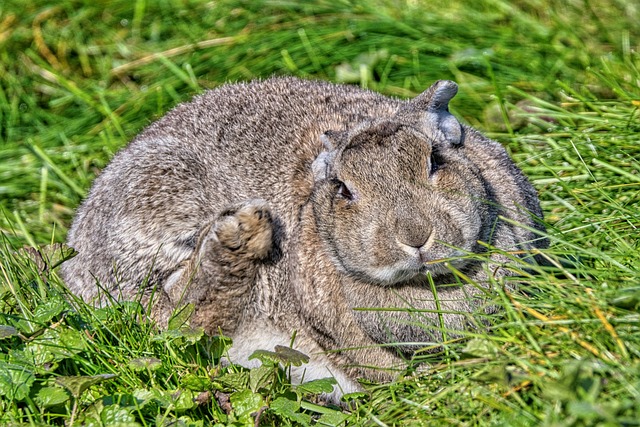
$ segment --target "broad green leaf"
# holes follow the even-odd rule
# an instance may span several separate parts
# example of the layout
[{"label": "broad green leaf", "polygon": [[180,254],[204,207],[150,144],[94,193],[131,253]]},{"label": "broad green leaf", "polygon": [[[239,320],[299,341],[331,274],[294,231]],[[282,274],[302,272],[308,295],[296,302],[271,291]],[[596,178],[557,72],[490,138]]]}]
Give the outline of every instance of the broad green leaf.
[{"label": "broad green leaf", "polygon": [[594,403],[583,401],[572,401],[567,404],[567,409],[570,414],[584,420],[589,420],[594,421],[601,417],[602,409]]},{"label": "broad green leaf", "polygon": [[15,327],[6,325],[0,325],[0,339],[4,339],[19,335],[19,332]]},{"label": "broad green leaf", "polygon": [[64,389],[60,387],[48,386],[41,388],[34,397],[34,401],[40,406],[44,407],[48,407],[58,405],[63,403],[70,399],[68,392]]},{"label": "broad green leaf", "polygon": [[204,329],[201,327],[196,327],[192,328],[185,328],[181,331],[185,340],[191,344],[194,344],[202,339],[204,335]]},{"label": "broad green leaf", "polygon": [[194,344],[204,337],[204,329],[200,327],[194,328],[190,328],[186,327],[179,329],[171,329],[164,331],[160,334],[152,338],[152,340],[157,341],[173,341],[179,339],[183,339],[189,344]]},{"label": "broad green leaf", "polygon": [[248,360],[258,359],[263,365],[268,366],[275,366],[279,364],[281,360],[278,354],[272,351],[264,350],[255,350],[248,358]]},{"label": "broad green leaf", "polygon": [[318,419],[315,425],[320,426],[324,426],[339,427],[344,425],[349,416],[341,412],[336,410],[336,411],[332,413],[324,414]]},{"label": "broad green leaf", "polygon": [[105,426],[132,427],[137,426],[141,425],[135,422],[136,418],[131,412],[131,409],[126,409],[120,406],[116,405],[108,405],[110,406],[105,406],[101,413],[101,419]]},{"label": "broad green leaf", "polygon": [[310,394],[330,393],[334,390],[334,385],[338,383],[334,378],[330,377],[321,379],[313,380],[296,386],[296,390],[301,391],[299,392]]},{"label": "broad green leaf", "polygon": [[105,406],[110,405],[116,405],[125,408],[132,409],[139,408],[145,403],[132,394],[128,393],[118,393],[103,397],[102,401]]},{"label": "broad green leaf", "polygon": [[184,411],[193,408],[195,405],[193,392],[189,390],[179,390],[171,391],[156,389],[149,389],[151,390],[141,389],[137,389],[132,394],[140,403],[140,405],[145,405],[151,401],[155,402],[163,408],[171,408],[180,411]]},{"label": "broad green leaf", "polygon": [[114,308],[112,305],[108,305],[108,306],[100,308],[97,308],[92,311],[92,317],[98,321],[102,323],[108,322],[112,317],[113,319],[114,312]]},{"label": "broad green leaf", "polygon": [[9,351],[7,355],[0,353],[0,359],[2,359],[2,356],[8,356],[5,361],[13,364],[22,366],[33,372],[37,375],[47,373],[52,366],[46,365],[40,365],[36,364],[31,354],[24,350],[13,349]]},{"label": "broad green leaf", "polygon": [[25,318],[20,320],[15,323],[15,327],[24,335],[29,336],[37,335],[37,333],[41,333],[44,328],[40,323],[36,322],[31,318]]},{"label": "broad green leaf", "polygon": [[489,340],[476,338],[468,341],[465,347],[462,351],[466,354],[475,357],[494,359],[498,354],[498,350],[494,343]]},{"label": "broad green leaf", "polygon": [[258,411],[264,404],[263,397],[259,394],[255,393],[248,389],[244,389],[244,390],[233,393],[230,396],[232,407],[237,418],[246,420],[253,413]]},{"label": "broad green leaf", "polygon": [[284,397],[279,397],[271,403],[270,408],[272,412],[281,417],[300,424],[304,426],[309,426],[311,422],[311,416],[300,412],[300,403],[294,400],[288,399]]},{"label": "broad green leaf", "polygon": [[28,396],[30,391],[31,386],[35,380],[35,375],[29,370],[22,366],[4,362],[0,362],[0,395],[6,396],[10,400],[22,400]]},{"label": "broad green leaf", "polygon": [[174,418],[163,414],[159,414],[156,418],[156,427],[204,427],[204,420],[193,420],[187,416],[182,416],[178,418]]},{"label": "broad green leaf", "polygon": [[133,369],[137,371],[144,371],[148,370],[150,371],[154,371],[158,369],[162,366],[162,361],[156,358],[150,357],[142,357],[133,359],[128,362],[128,366]]},{"label": "broad green leaf", "polygon": [[25,346],[24,353],[32,360],[35,365],[40,366],[45,366],[53,363],[56,361],[56,357],[49,346],[43,345],[37,341],[34,341],[29,343]]},{"label": "broad green leaf", "polygon": [[294,365],[292,366],[300,366],[305,363],[309,363],[309,357],[303,353],[291,348],[277,345],[274,349],[276,351],[260,350],[256,350],[249,356],[248,360],[256,359],[260,360],[263,364],[272,366],[281,362],[284,366]]},{"label": "broad green leaf", "polygon": [[145,389],[137,389],[132,392],[133,397],[138,400],[138,406],[141,408],[150,402],[155,399],[156,395],[155,393],[149,390]]},{"label": "broad green leaf", "polygon": [[362,399],[368,397],[368,394],[364,392],[354,392],[345,394],[341,397],[341,401],[346,402]]},{"label": "broad green leaf", "polygon": [[91,386],[113,378],[117,375],[111,374],[100,374],[102,375],[88,376],[65,376],[56,378],[56,382],[69,390],[73,396],[77,398],[80,397],[83,392]]},{"label": "broad green leaf", "polygon": [[192,316],[196,306],[192,303],[188,303],[174,310],[168,322],[168,330],[179,330],[189,325],[189,321]]},{"label": "broad green leaf", "polygon": [[290,364],[294,366],[300,366],[309,362],[310,358],[303,353],[297,350],[288,347],[276,345],[275,348],[276,353],[280,356],[282,361],[286,364]]},{"label": "broad green leaf", "polygon": [[59,354],[62,358],[70,357],[86,349],[86,341],[84,335],[80,331],[73,329],[63,329],[58,332],[57,337],[54,333],[52,336],[53,340],[50,344],[58,350],[53,352]]},{"label": "broad green leaf", "polygon": [[180,330],[176,329],[172,329],[170,330],[166,330],[161,332],[160,334],[153,336],[152,341],[171,341],[182,337],[184,335],[183,334]]},{"label": "broad green leaf", "polygon": [[543,385],[541,383],[542,391],[543,395],[548,399],[563,401],[570,401],[575,398],[576,394],[574,389],[569,386],[557,381],[553,380],[546,380]]},{"label": "broad green leaf", "polygon": [[512,366],[507,366],[500,364],[496,365],[487,365],[485,369],[482,369],[473,375],[472,379],[475,381],[487,383],[510,383],[522,377],[522,374],[515,371]]},{"label": "broad green leaf", "polygon": [[26,345],[25,350],[32,355],[34,361],[40,365],[47,363],[57,362],[75,355],[86,349],[86,343],[85,338],[80,331],[66,328],[64,329],[49,329],[36,339]]},{"label": "broad green leaf", "polygon": [[190,409],[194,407],[195,405],[193,392],[189,390],[178,390],[171,394],[171,396],[174,400],[173,403],[176,410],[181,411],[185,411]]},{"label": "broad green leaf", "polygon": [[187,374],[183,377],[182,377],[180,382],[181,386],[187,389],[194,391],[201,391],[206,390],[210,387],[212,382],[210,378],[194,374]]},{"label": "broad green leaf", "polygon": [[640,287],[629,287],[631,288],[621,289],[617,292],[617,295],[610,300],[610,304],[617,307],[630,310],[640,310]]},{"label": "broad green leaf", "polygon": [[61,313],[68,307],[66,302],[60,298],[54,297],[38,305],[35,310],[33,317],[35,321],[39,322],[44,325],[50,322],[53,318],[57,316]]},{"label": "broad green leaf", "polygon": [[102,411],[104,410],[105,404],[102,399],[100,399],[95,401],[82,411],[81,411],[77,420],[79,425],[81,425],[84,427],[104,427],[104,424],[101,418],[102,416]]},{"label": "broad green leaf", "polygon": [[215,379],[226,387],[238,390],[246,388],[248,385],[249,377],[249,373],[243,370],[243,371],[234,372],[230,372],[225,374]]},{"label": "broad green leaf", "polygon": [[252,391],[257,392],[261,388],[265,387],[270,384],[273,380],[275,375],[274,368],[270,366],[261,365],[260,367],[254,368],[250,370],[249,375],[249,386]]},{"label": "broad green leaf", "polygon": [[156,389],[149,390],[150,395],[150,399],[157,403],[159,405],[164,408],[168,408],[172,406],[174,399],[171,395],[172,393],[168,391],[164,390]]},{"label": "broad green leaf", "polygon": [[273,412],[280,415],[285,414],[296,412],[300,411],[300,404],[298,401],[294,400],[284,397],[278,397],[271,403],[270,408]]}]

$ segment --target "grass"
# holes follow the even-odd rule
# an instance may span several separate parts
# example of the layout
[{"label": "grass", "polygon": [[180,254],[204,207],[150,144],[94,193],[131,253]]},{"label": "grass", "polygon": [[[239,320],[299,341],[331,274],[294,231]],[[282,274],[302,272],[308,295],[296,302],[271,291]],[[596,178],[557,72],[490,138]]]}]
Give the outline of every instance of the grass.
[{"label": "grass", "polygon": [[[254,425],[252,414],[261,411],[260,425],[306,424],[576,426],[640,425],[640,228],[639,68],[640,9],[633,2],[615,1],[488,0],[448,2],[373,0],[294,2],[282,1],[86,2],[63,0],[58,2],[5,0],[0,6],[0,284],[0,418],[3,424],[132,425]],[[506,308],[490,333],[473,335],[418,354],[427,370],[384,385],[368,385],[366,396],[352,396],[349,411],[315,405],[314,398],[327,384],[293,388],[278,365],[302,362],[292,355],[260,354],[264,367],[250,372],[218,363],[227,342],[182,327],[178,316],[171,331],[160,332],[145,320],[144,310],[135,302],[97,311],[72,298],[53,269],[66,254],[59,249],[42,252],[18,250],[24,245],[34,247],[63,242],[74,211],[95,177],[115,152],[148,123],[191,95],[226,82],[274,75],[289,74],[358,84],[394,96],[413,96],[438,78],[452,78],[462,86],[451,107],[459,117],[504,143],[540,193],[552,247],[543,254],[558,266],[522,272],[523,293],[497,292],[496,303]]]}]

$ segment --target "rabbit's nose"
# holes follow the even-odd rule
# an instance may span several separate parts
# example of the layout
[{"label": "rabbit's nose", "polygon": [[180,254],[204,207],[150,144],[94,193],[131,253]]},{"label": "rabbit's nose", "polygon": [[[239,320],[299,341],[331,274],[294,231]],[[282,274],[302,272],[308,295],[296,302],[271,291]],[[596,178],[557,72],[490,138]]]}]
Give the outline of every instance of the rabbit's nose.
[{"label": "rabbit's nose", "polygon": [[403,251],[409,255],[422,263],[424,263],[432,259],[429,254],[429,249],[433,244],[435,240],[435,233],[430,232],[426,238],[420,238],[419,240],[415,240],[411,243],[407,243],[408,241],[407,239],[403,240],[397,239],[396,240],[398,244]]},{"label": "rabbit's nose", "polygon": [[421,206],[417,203],[413,203],[409,200],[404,203],[399,200],[396,206],[388,215],[393,215],[392,219],[396,236],[397,242],[411,249],[413,253],[415,250],[425,250],[425,245],[432,246],[434,230],[427,216],[421,213],[417,206]]},{"label": "rabbit's nose", "polygon": [[427,249],[426,246],[430,246],[432,242],[433,238],[432,239],[433,233],[429,233],[425,238],[422,232],[417,235],[412,235],[407,238],[401,240],[402,243],[408,246],[410,246],[420,250]]},{"label": "rabbit's nose", "polygon": [[429,249],[435,240],[435,234],[431,228],[423,225],[412,224],[404,227],[404,232],[400,232],[397,238],[398,243],[404,246],[423,252]]}]

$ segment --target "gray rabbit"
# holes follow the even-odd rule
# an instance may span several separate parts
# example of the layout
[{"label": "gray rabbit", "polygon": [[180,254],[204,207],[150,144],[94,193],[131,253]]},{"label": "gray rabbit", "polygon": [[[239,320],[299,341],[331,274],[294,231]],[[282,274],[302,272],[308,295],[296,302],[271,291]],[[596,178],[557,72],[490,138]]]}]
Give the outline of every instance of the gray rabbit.
[{"label": "gray rabbit", "polygon": [[288,78],[274,78],[263,81],[225,85],[181,104],[146,129],[116,155],[95,182],[69,231],[68,242],[79,254],[61,266],[61,273],[71,290],[96,305],[100,286],[119,299],[133,299],[140,295],[160,325],[165,325],[173,309],[192,302],[196,308],[191,322],[214,334],[221,330],[235,341],[229,359],[248,366],[251,352],[288,344],[296,330],[294,347],[312,356],[310,363],[294,373],[299,381],[335,375],[339,385],[334,395],[359,389],[357,377],[380,381],[389,380],[414,348],[411,343],[441,343],[440,318],[449,331],[474,328],[470,314],[479,309],[489,311],[483,289],[455,278],[452,269],[487,287],[488,275],[508,274],[500,266],[509,259],[493,255],[488,266],[463,255],[483,252],[483,241],[502,249],[520,251],[548,245],[538,234],[542,215],[535,190],[500,145],[459,122],[447,109],[458,88],[452,81],[438,81],[415,99],[403,101],[351,86]]}]

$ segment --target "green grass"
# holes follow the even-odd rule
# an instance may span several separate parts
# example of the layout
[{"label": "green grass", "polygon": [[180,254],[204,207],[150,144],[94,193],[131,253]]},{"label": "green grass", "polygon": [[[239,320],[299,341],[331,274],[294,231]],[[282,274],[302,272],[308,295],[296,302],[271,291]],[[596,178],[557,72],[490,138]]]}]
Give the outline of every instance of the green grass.
[{"label": "green grass", "polygon": [[[640,60],[638,53],[640,10],[634,2],[604,1],[499,0],[453,1],[448,6],[424,0],[290,1],[34,1],[3,0],[0,7],[0,364],[0,424],[147,425],[199,425],[222,424],[253,425],[252,413],[263,407],[261,425],[307,424],[319,420],[326,425],[355,424],[379,425],[640,426],[640,150],[636,135],[640,130]],[[367,385],[367,396],[354,396],[349,410],[316,406],[313,399],[327,384],[310,385],[308,389],[291,387],[276,361],[299,362],[284,355],[262,354],[263,368],[250,372],[218,363],[226,342],[180,327],[180,317],[169,332],[160,332],[145,320],[145,311],[134,302],[96,311],[70,296],[52,268],[63,253],[41,256],[18,248],[63,242],[73,214],[94,178],[116,152],[142,128],[176,104],[205,89],[229,82],[273,75],[288,74],[359,84],[393,96],[413,96],[438,78],[454,78],[462,87],[451,108],[459,117],[504,143],[539,191],[552,245],[543,254],[558,266],[523,272],[521,292],[507,294],[497,282],[496,303],[506,308],[490,332],[447,342],[442,349],[426,349],[417,356],[427,368],[387,385]],[[225,411],[224,396],[230,396],[232,411]]]}]

